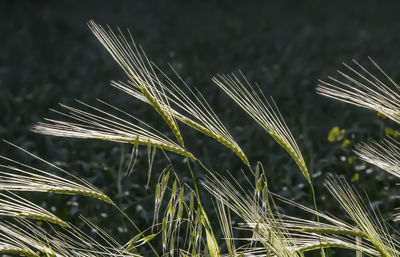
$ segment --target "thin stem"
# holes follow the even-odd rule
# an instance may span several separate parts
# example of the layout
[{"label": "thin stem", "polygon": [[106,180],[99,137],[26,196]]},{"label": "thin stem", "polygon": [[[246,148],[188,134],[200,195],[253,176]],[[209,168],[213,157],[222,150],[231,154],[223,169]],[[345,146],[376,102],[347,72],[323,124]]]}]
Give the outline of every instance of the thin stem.
[{"label": "thin stem", "polygon": [[[310,179],[310,185],[311,187],[313,200],[314,208],[316,212],[317,223],[319,226],[320,222],[320,218],[318,213],[318,209],[317,207],[315,191]],[[319,233],[319,241],[321,246],[320,250],[321,248],[321,255],[324,257],[325,255],[325,253],[322,246],[321,235],[321,233]]]},{"label": "thin stem", "polygon": [[[133,220],[121,209],[116,205],[115,206],[115,207],[122,215],[128,219],[128,220],[139,233],[141,237],[145,238],[145,235],[143,233]],[[150,241],[145,242],[148,244],[156,256],[159,257],[159,255],[155,249],[150,242]]]},{"label": "thin stem", "polygon": [[[120,146],[121,152],[121,156],[120,160],[119,165],[117,176],[117,181],[118,199],[118,204],[121,205],[122,203],[122,175],[121,177],[122,169],[122,165],[124,158],[125,152],[124,148],[121,143],[121,148]],[[124,220],[122,216],[121,219],[121,221],[124,228],[126,228],[126,225]]]},{"label": "thin stem", "polygon": [[210,170],[200,161],[202,160],[197,159],[196,160],[204,170],[208,172],[209,174],[210,175],[214,177],[214,176]]}]

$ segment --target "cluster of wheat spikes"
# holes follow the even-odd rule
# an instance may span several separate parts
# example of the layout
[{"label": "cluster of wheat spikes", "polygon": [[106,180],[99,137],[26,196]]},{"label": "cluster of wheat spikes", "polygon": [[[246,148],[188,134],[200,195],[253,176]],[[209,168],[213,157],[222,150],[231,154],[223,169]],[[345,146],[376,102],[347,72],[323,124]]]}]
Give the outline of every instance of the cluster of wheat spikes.
[{"label": "cluster of wheat spikes", "polygon": [[[135,152],[142,145],[147,147],[150,168],[157,148],[162,150],[168,159],[167,152],[186,158],[187,169],[193,178],[192,184],[182,184],[171,165],[165,168],[156,185],[153,224],[148,230],[141,231],[130,217],[119,208],[108,196],[91,184],[65,170],[38,157],[11,143],[6,143],[47,164],[50,168],[45,171],[4,156],[0,156],[0,215],[12,217],[0,222],[0,253],[31,256],[139,256],[150,251],[156,256],[304,256],[307,251],[319,251],[323,257],[327,248],[343,248],[355,252],[357,256],[399,256],[399,243],[391,236],[387,224],[382,220],[379,211],[372,209],[354,189],[342,179],[332,175],[327,179],[325,186],[350,217],[351,224],[317,209],[312,180],[301,152],[296,142],[272,98],[268,100],[258,87],[254,87],[241,75],[220,75],[213,78],[214,83],[229,96],[277,142],[290,155],[311,187],[314,200],[313,210],[269,191],[267,176],[260,161],[252,165],[243,151],[201,94],[191,88],[177,75],[176,82],[149,60],[142,48],[134,43],[130,33],[115,32],[108,27],[104,28],[91,21],[89,27],[97,38],[128,76],[128,82],[112,82],[111,85],[152,106],[170,128],[175,138],[170,138],[121,109],[99,100],[102,107],[96,107],[80,102],[81,108],[60,105],[64,111],[54,111],[66,119],[46,119],[32,128],[34,132],[49,135],[80,138],[91,138],[132,144]],[[50,212],[17,195],[18,191],[45,192],[93,197],[118,210],[133,225],[132,239],[122,243],[83,217],[83,222],[97,234],[101,241],[96,241],[75,226],[61,219]],[[394,121],[400,123],[400,88],[371,60],[381,76],[392,84],[387,85],[354,60],[354,67],[345,64],[348,72],[338,71],[341,78],[331,78],[321,82],[316,91],[320,94],[380,112]],[[182,123],[219,142],[238,156],[248,171],[248,176],[255,176],[250,192],[231,177],[219,175],[211,171],[188,149],[180,130]],[[400,177],[400,149],[395,139],[385,139],[382,143],[358,144],[354,152],[362,159]],[[197,165],[208,174],[201,182],[204,189],[214,197],[222,237],[217,239],[202,203],[191,165]],[[280,213],[276,207],[276,201],[296,207],[316,218],[308,220]],[[231,212],[242,220],[233,228]],[[31,219],[47,222],[49,226],[40,226]],[[238,237],[234,230],[241,230],[246,237]],[[160,240],[161,249],[153,247],[155,240]]]}]

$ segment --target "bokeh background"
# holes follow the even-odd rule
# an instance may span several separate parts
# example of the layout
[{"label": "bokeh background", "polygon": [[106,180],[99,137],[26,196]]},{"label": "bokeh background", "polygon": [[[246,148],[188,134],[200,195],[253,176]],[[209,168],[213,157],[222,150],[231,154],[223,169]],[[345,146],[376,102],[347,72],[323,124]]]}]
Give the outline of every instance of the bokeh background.
[{"label": "bokeh background", "polygon": [[[330,173],[341,174],[359,189],[364,188],[374,206],[380,209],[385,219],[390,220],[397,204],[396,179],[354,158],[353,145],[364,140],[383,138],[387,134],[392,134],[398,127],[386,119],[379,118],[376,113],[358,108],[317,95],[315,91],[319,79],[324,79],[343,67],[342,62],[350,63],[352,58],[369,67],[368,56],[372,57],[395,81],[399,81],[400,53],[400,5],[398,1],[141,1],[2,1],[0,6],[0,138],[8,140],[53,162],[92,182],[117,201],[138,224],[145,228],[151,225],[155,184],[160,173],[167,163],[160,152],[156,158],[150,182],[147,187],[147,155],[144,147],[133,174],[126,178],[125,173],[131,148],[127,145],[89,140],[78,140],[37,135],[29,131],[32,125],[46,117],[58,117],[48,109],[57,108],[59,103],[75,106],[74,98],[96,105],[96,98],[107,101],[142,119],[168,134],[168,129],[152,109],[109,85],[110,80],[127,80],[126,76],[88,29],[87,22],[92,19],[101,24],[130,29],[136,42],[144,47],[150,59],[166,70],[170,63],[188,84],[199,89],[239,143],[253,164],[260,160],[267,171],[272,191],[311,207],[311,194],[305,180],[288,154],[211,82],[213,75],[242,71],[250,82],[259,84],[265,94],[273,96],[304,155],[317,190],[319,209],[339,215],[343,214],[324,189],[324,179]],[[119,215],[104,204],[86,198],[40,194],[27,195],[59,216],[80,226],[79,214],[83,215],[124,241],[134,235]],[[240,181],[244,179],[240,169],[245,169],[233,153],[207,138],[188,129],[184,129],[186,145],[199,156],[216,172],[230,172]],[[30,162],[35,162],[2,142],[0,153]],[[191,181],[179,157],[170,155],[183,181]],[[343,129],[343,140],[330,142],[327,137],[334,126]],[[205,173],[195,166],[197,180],[201,180]],[[285,207],[287,212],[296,215],[295,210]],[[211,201],[207,201],[209,210],[213,208]]]}]

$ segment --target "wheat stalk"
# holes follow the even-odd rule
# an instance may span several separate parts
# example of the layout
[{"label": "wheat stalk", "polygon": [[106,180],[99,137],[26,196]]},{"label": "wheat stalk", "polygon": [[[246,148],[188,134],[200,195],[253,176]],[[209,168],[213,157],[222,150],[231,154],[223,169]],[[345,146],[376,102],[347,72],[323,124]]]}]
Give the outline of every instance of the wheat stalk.
[{"label": "wheat stalk", "polygon": [[106,202],[114,205],[112,200],[100,190],[85,180],[77,177],[65,170],[43,159],[20,147],[5,140],[4,142],[14,147],[32,157],[46,164],[55,170],[67,175],[69,179],[64,178],[60,176],[51,173],[20,162],[16,160],[0,155],[0,160],[4,161],[4,165],[0,163],[0,190],[19,191],[51,192],[62,194],[74,194],[87,196],[99,199]]},{"label": "wheat stalk", "polygon": [[63,194],[70,194],[87,196],[99,199],[111,204],[114,204],[109,197],[94,187],[90,187],[72,181],[50,173],[21,163],[3,156],[0,156],[1,159],[10,161],[14,164],[18,164],[26,168],[37,172],[33,172],[18,168],[13,166],[0,164],[0,190],[17,191],[49,192]]},{"label": "wheat stalk", "polygon": [[[248,224],[254,224],[252,230],[254,237],[250,241],[254,240],[260,242],[267,249],[271,250],[274,255],[279,256],[294,257],[292,256],[299,256],[292,246],[295,244],[290,234],[283,227],[278,225],[281,222],[275,218],[268,208],[266,209],[256,203],[250,195],[246,194],[242,187],[236,182],[235,186],[226,178],[219,178],[215,176],[212,178],[207,178],[203,183],[204,187],[219,201],[226,207],[234,212]],[[240,189],[236,189],[237,186]]]},{"label": "wheat stalk", "polygon": [[[399,178],[400,178],[400,151],[399,142],[393,138],[389,138],[381,141],[382,142],[373,141],[369,144],[363,143],[356,145],[354,151],[360,159],[376,166]],[[400,214],[398,213],[394,215],[394,221],[400,221]]]}]

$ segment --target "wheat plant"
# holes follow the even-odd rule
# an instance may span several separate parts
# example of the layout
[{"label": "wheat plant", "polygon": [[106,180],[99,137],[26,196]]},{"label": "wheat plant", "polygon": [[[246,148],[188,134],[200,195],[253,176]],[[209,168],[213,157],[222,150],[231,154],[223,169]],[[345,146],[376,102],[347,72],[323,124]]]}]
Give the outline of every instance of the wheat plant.
[{"label": "wheat plant", "polygon": [[[147,147],[150,171],[157,149],[162,150],[167,160],[170,153],[182,157],[192,178],[191,183],[181,181],[174,168],[173,163],[166,167],[158,179],[154,194],[154,213],[152,225],[147,230],[140,230],[133,218],[127,214],[108,196],[89,182],[9,142],[5,143],[46,164],[50,168],[43,170],[5,156],[0,156],[0,215],[9,217],[0,223],[0,253],[30,256],[141,256],[145,254],[156,256],[273,256],[286,257],[303,256],[310,251],[325,257],[327,248],[342,248],[353,252],[358,256],[399,256],[399,242],[392,236],[390,226],[383,220],[379,211],[371,207],[369,202],[343,179],[334,175],[328,177],[325,187],[349,216],[349,222],[344,221],[317,208],[317,199],[309,170],[298,145],[273,99],[267,99],[258,86],[252,86],[243,74],[219,75],[213,78],[213,82],[271,136],[295,162],[312,191],[314,208],[289,200],[270,191],[268,185],[268,175],[259,161],[249,159],[201,93],[187,85],[174,70],[175,80],[171,78],[148,58],[143,49],[133,41],[131,34],[98,25],[93,21],[89,21],[89,28],[127,75],[128,82],[112,81],[112,86],[153,107],[172,132],[173,139],[135,117],[132,113],[100,100],[98,107],[78,101],[80,108],[62,105],[63,111],[53,110],[60,118],[52,118],[36,124],[32,129],[35,133],[65,137],[104,140],[130,144],[137,153],[139,147]],[[341,79],[329,77],[327,81],[321,81],[316,91],[320,94],[376,111],[399,123],[400,87],[371,60],[388,85],[354,60],[355,67],[345,65],[349,73],[339,71]],[[87,196],[104,202],[104,208],[115,208],[132,226],[131,239],[121,243],[116,235],[111,235],[82,216],[82,221],[97,234],[96,240],[72,224],[19,195],[20,192],[39,192]],[[209,169],[202,161],[202,156],[194,155],[185,141],[180,128],[184,124],[217,141],[234,153],[242,161],[245,175],[248,179],[250,187],[243,186],[227,173],[218,173]],[[396,140],[392,138],[381,142],[359,143],[354,150],[360,159],[377,166],[400,178],[400,149]],[[215,226],[208,217],[211,210],[205,210],[199,190],[207,192],[213,197],[219,225]],[[311,215],[313,219],[306,219],[285,214],[280,211],[280,205],[288,205]],[[198,183],[192,165],[200,166],[207,175]],[[233,216],[241,221],[234,224]],[[34,220],[45,222],[44,226]]]}]

